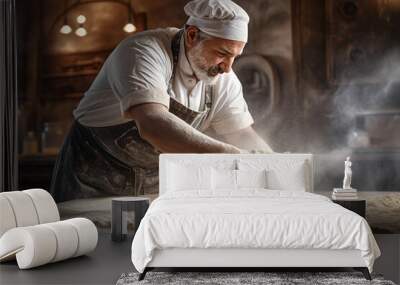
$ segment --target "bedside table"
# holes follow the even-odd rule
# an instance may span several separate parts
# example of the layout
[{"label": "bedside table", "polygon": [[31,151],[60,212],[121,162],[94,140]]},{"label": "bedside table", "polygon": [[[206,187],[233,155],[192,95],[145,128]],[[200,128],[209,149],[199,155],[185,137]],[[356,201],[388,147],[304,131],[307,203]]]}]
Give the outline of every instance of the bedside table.
[{"label": "bedside table", "polygon": [[338,204],[345,208],[354,212],[364,218],[366,217],[366,200],[360,199],[348,200],[332,199],[333,202]]},{"label": "bedside table", "polygon": [[122,241],[126,239],[128,232],[128,218],[129,212],[133,213],[135,222],[134,229],[136,233],[136,231],[150,204],[150,199],[143,197],[120,197],[112,199],[112,216],[111,233],[111,237],[112,241]]}]

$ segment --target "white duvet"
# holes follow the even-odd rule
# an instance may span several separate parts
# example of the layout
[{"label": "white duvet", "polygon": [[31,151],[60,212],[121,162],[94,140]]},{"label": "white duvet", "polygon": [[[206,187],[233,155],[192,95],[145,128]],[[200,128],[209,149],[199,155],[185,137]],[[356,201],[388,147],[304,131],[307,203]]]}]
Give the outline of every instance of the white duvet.
[{"label": "white duvet", "polygon": [[365,219],[354,213],[334,203],[324,196],[304,192],[300,192],[254,189],[239,190],[241,191],[211,193],[195,191],[174,192],[165,194],[154,200],[142,221],[132,243],[132,261],[136,269],[141,273],[152,258],[155,249],[176,248],[257,248],[346,249],[359,249],[367,267],[372,272],[374,260],[380,256],[380,252],[369,226]]}]

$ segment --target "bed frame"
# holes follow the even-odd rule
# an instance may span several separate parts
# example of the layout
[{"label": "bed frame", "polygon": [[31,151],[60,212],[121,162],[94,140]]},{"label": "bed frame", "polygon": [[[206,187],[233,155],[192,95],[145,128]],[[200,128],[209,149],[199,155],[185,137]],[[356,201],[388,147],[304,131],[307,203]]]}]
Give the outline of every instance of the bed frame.
[{"label": "bed frame", "polygon": [[[211,269],[228,268],[237,271],[251,271],[255,269],[280,268],[332,268],[340,268],[349,267],[362,272],[367,281],[372,279],[359,250],[340,250],[318,249],[247,249],[233,248],[219,249],[169,248],[155,251],[152,261],[148,264],[143,273],[139,274],[139,280],[143,280],[147,272],[155,269],[174,268],[180,268],[191,269],[196,268]],[[304,161],[306,171],[305,188],[307,192],[313,192],[313,160],[311,154],[209,154],[161,154],[160,159],[159,175],[160,195],[166,192],[164,186],[167,179],[168,162],[187,160],[191,163],[206,161],[211,164],[224,160],[229,161],[233,161],[242,158],[265,159],[277,160]]]},{"label": "bed frame", "polygon": [[328,268],[349,267],[362,272],[367,281],[372,279],[359,250],[339,250],[299,249],[239,249],[235,248],[229,249],[188,249],[172,248],[174,249],[156,250],[152,260],[148,265],[143,273],[139,274],[139,280],[143,280],[147,272],[157,268],[205,268],[208,270],[211,268],[227,268],[238,269],[235,271],[250,271],[256,268],[262,269],[271,268]]}]

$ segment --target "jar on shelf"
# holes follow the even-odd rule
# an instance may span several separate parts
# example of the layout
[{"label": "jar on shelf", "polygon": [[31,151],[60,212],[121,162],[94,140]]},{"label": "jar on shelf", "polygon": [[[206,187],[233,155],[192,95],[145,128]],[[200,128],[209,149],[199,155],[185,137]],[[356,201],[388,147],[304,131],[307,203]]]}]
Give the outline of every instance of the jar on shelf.
[{"label": "jar on shelf", "polygon": [[29,131],[25,137],[23,141],[23,155],[34,155],[38,153],[39,151],[39,146],[38,141],[34,132],[33,131]]},{"label": "jar on shelf", "polygon": [[350,131],[347,138],[348,142],[348,145],[353,148],[366,148],[370,146],[370,138],[368,133],[366,130],[365,118],[358,116],[357,115],[355,122],[356,123],[355,128]]},{"label": "jar on shelf", "polygon": [[63,127],[59,124],[61,123],[53,122],[46,122],[43,127],[42,136],[41,138],[42,152],[45,155],[56,155],[58,152],[63,142],[64,136]]}]

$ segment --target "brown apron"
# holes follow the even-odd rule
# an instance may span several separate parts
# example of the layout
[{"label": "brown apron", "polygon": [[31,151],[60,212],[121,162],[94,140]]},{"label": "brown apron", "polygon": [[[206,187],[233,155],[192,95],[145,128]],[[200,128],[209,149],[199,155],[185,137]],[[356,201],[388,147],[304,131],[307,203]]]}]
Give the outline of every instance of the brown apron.
[{"label": "brown apron", "polygon": [[[72,126],[57,159],[53,174],[50,192],[57,202],[74,199],[104,196],[158,194],[158,160],[160,152],[140,137],[138,130],[134,121],[123,124],[107,127],[89,127],[82,125],[76,120]],[[193,127],[199,129],[208,115],[212,105],[213,85],[206,85],[203,90],[205,99],[201,106],[199,112],[188,108],[171,97],[169,111]],[[174,37],[171,44],[173,59],[173,69],[172,76],[169,82],[168,92],[171,96],[173,79],[175,75],[178,61],[180,42],[184,30],[180,30]]]}]

